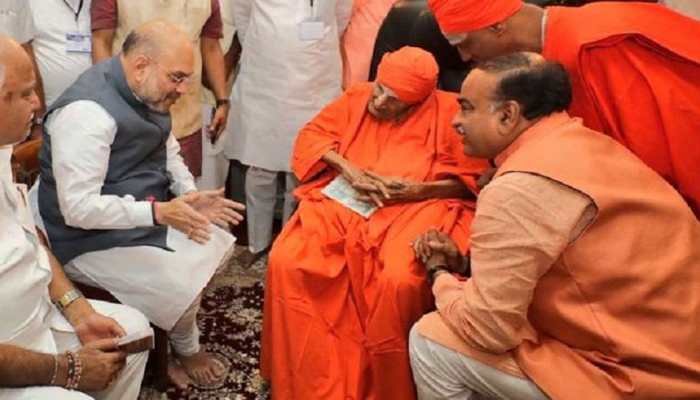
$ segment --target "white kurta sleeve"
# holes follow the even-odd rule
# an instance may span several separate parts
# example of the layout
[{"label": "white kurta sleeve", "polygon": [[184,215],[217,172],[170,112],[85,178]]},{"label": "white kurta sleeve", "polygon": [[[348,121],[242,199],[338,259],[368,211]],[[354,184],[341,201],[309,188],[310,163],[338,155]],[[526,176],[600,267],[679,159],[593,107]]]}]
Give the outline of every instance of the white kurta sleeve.
[{"label": "white kurta sleeve", "polygon": [[234,25],[236,29],[241,45],[244,45],[245,36],[249,25],[253,0],[233,0],[229,9],[231,13]]},{"label": "white kurta sleeve", "polygon": [[180,154],[180,147],[176,138],[171,134],[167,142],[167,169],[171,176],[172,182],[170,188],[171,192],[177,196],[183,195],[188,192],[197,190],[195,183],[194,178],[188,168],[185,164]]},{"label": "white kurta sleeve", "polygon": [[99,105],[91,101],[76,101],[54,112],[47,121],[46,127],[51,139],[52,168],[56,183],[59,207],[67,225],[84,229],[128,229],[153,225],[151,205],[149,201],[137,201],[131,196],[102,195],[101,191],[107,172],[111,149],[117,129],[116,121]]}]

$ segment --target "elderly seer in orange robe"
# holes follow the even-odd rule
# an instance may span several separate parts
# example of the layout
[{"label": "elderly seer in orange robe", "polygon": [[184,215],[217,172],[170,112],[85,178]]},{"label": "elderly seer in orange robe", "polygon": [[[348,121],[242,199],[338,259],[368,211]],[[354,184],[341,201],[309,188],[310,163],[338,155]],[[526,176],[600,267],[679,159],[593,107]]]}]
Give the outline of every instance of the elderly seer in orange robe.
[{"label": "elderly seer in orange robe", "polygon": [[533,53],[514,53],[485,62],[466,77],[460,96],[461,110],[452,122],[463,138],[465,154],[480,158],[494,158],[498,168],[494,178],[480,193],[471,230],[471,279],[462,282],[449,272],[462,267],[460,252],[447,235],[431,231],[416,240],[417,255],[428,264],[438,311],[424,316],[410,333],[410,355],[420,400],[477,398],[527,400],[700,399],[700,223],[678,193],[667,182],[616,141],[587,128],[566,113],[572,91],[564,68]]},{"label": "elderly seer in orange robe", "polygon": [[684,197],[696,214],[700,217],[700,38],[700,22],[677,13],[661,5],[629,2],[598,2],[579,7],[549,7],[544,9],[515,0],[430,0],[429,4],[443,32],[465,59],[483,60],[514,51],[531,51],[540,53],[547,59],[562,63],[570,75],[573,88],[573,100],[568,112],[574,116],[581,117],[587,127],[611,136],[627,147],[674,186]]},{"label": "elderly seer in orange robe", "polygon": [[[486,163],[468,160],[462,153],[458,137],[450,127],[450,120],[457,108],[456,96],[436,89],[438,67],[431,54],[417,48],[405,47],[383,57],[376,82],[356,84],[323,110],[300,131],[293,154],[293,171],[303,184],[295,193],[300,200],[299,207],[272,247],[269,260],[264,311],[261,370],[263,377],[271,381],[272,398],[308,400],[361,399],[415,399],[407,350],[408,333],[412,324],[433,306],[424,268],[417,263],[410,242],[432,226],[451,233],[463,251],[467,249],[473,204],[476,178]],[[345,177],[364,199],[382,206],[367,219],[321,193],[322,189],[339,175]]]}]

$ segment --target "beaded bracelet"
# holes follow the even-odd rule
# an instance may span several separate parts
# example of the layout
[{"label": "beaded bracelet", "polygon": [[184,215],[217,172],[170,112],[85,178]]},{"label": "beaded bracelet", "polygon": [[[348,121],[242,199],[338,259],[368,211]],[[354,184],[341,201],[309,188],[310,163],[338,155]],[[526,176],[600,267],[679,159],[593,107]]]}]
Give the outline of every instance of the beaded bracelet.
[{"label": "beaded bracelet", "polygon": [[73,390],[77,389],[82,375],[82,363],[78,355],[72,352],[65,352],[68,360],[68,375],[65,387],[66,389]]},{"label": "beaded bracelet", "polygon": [[55,385],[58,371],[58,355],[53,355],[53,358],[54,364],[52,376],[50,380],[49,385]]},{"label": "beaded bracelet", "polygon": [[65,354],[67,362],[66,382],[64,386],[67,388],[71,387],[72,382],[72,378],[75,372],[75,367],[73,353],[69,352],[66,352]]}]

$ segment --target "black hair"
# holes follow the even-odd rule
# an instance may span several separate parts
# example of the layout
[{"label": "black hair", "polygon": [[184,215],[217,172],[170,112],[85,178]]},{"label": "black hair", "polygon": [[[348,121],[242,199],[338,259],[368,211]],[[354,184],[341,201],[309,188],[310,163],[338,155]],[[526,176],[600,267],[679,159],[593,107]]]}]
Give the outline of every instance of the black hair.
[{"label": "black hair", "polygon": [[523,116],[529,120],[566,110],[570,105],[572,97],[572,90],[568,74],[560,63],[540,60],[526,53],[519,52],[497,57],[480,64],[476,67],[486,72],[500,74],[502,76],[494,94],[496,98],[494,100],[501,102],[512,100],[520,104]]}]

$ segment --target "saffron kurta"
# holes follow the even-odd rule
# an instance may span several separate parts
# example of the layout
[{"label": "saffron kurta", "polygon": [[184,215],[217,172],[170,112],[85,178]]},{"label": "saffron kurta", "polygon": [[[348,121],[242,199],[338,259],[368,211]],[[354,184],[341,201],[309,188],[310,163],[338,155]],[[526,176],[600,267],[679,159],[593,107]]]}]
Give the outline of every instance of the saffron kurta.
[{"label": "saffron kurta", "polygon": [[300,200],[299,208],[273,245],[268,265],[262,347],[262,375],[270,380],[274,399],[410,399],[415,397],[407,351],[407,338],[410,327],[422,314],[432,308],[432,298],[423,267],[416,262],[411,243],[418,235],[433,227],[449,232],[466,252],[473,204],[462,200],[431,200],[383,207],[367,220],[323,195],[320,190],[338,174],[320,159],[329,151],[334,150],[358,167],[369,169],[379,174],[420,182],[457,178],[473,189],[476,176],[483,170],[484,162],[467,160],[449,123],[457,109],[455,96],[437,90],[402,122],[378,121],[366,111],[373,86],[365,82],[353,87],[326,108],[300,132],[293,154],[293,170],[303,184],[296,193]]},{"label": "saffron kurta", "polygon": [[569,111],[571,115],[581,117],[586,126],[609,135],[622,143],[674,186],[684,197],[696,214],[700,217],[700,39],[700,22],[676,13],[658,4],[600,2],[577,8],[551,7],[547,9],[543,57],[563,63],[570,75],[573,89],[573,100]]},{"label": "saffron kurta", "polygon": [[[590,198],[598,210],[589,226],[558,254],[554,262],[538,265],[535,285],[528,282],[533,275],[519,268],[499,269],[487,263],[495,251],[521,258],[541,245],[543,254],[558,246],[537,231],[552,226],[546,219],[538,226],[526,226],[538,240],[498,243],[498,231],[481,229],[489,225],[482,221],[481,206],[486,197],[480,197],[473,226],[472,279],[463,284],[462,298],[440,306],[440,296],[450,281],[440,275],[435,284],[440,314],[431,313],[418,323],[422,333],[434,341],[509,373],[531,379],[553,400],[586,399],[606,400],[633,399],[699,399],[700,395],[700,283],[700,224],[675,190],[618,143],[584,127],[565,113],[558,113],[543,119],[523,133],[497,159],[499,169],[494,179],[484,190],[518,174],[531,174],[570,188]],[[550,219],[558,219],[557,207],[551,207]],[[511,213],[505,208],[500,221],[508,221]],[[527,320],[523,322],[518,310],[527,309]],[[513,283],[531,287],[528,295]]]}]

